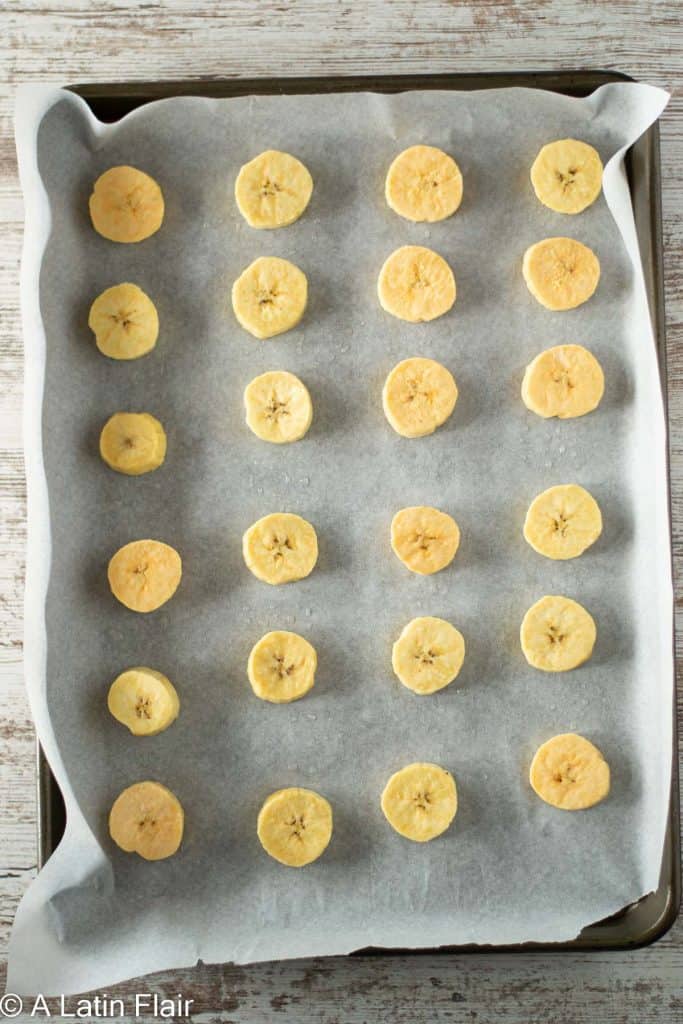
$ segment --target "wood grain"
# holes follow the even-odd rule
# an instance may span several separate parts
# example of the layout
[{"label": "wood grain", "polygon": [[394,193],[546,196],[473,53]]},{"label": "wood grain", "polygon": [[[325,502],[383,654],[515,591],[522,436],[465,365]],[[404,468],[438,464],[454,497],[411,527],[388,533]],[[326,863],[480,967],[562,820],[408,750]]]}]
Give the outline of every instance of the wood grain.
[{"label": "wood grain", "polygon": [[[65,0],[61,3],[16,0],[0,7],[0,367],[0,787],[3,811],[0,822],[0,951],[4,951],[17,902],[36,870],[34,741],[21,673],[25,495],[20,423],[22,366],[17,283],[23,220],[10,118],[16,85],[26,81],[72,82],[212,77],[588,68],[615,68],[641,80],[676,90],[661,123],[674,549],[677,578],[683,558],[683,274],[683,104],[680,94],[683,64],[683,20],[678,0],[611,0],[610,4],[570,0],[482,0],[472,3],[413,0],[325,2],[321,0],[219,0],[160,2],[156,0]],[[653,948],[621,954],[417,956],[408,959],[351,958],[236,967],[203,966],[117,987],[109,995],[148,991],[193,997],[192,1021],[352,1024],[380,1021],[411,1024],[445,1021],[576,1024],[679,1023],[683,1018],[683,924],[679,923]],[[677,612],[683,611],[683,585],[676,588]],[[683,686],[678,718],[683,727]],[[683,638],[679,616],[679,656]]]}]

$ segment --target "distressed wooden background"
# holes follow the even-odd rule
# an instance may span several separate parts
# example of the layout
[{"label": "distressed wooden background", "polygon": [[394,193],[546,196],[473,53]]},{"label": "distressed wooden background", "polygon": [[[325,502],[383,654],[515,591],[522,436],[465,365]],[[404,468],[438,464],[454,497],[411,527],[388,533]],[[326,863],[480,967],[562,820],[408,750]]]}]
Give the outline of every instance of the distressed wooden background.
[{"label": "distressed wooden background", "polygon": [[[17,902],[36,871],[34,737],[24,694],[21,663],[25,501],[21,443],[22,351],[19,321],[18,276],[23,215],[12,134],[12,99],[18,82],[31,81],[71,82],[235,76],[611,68],[675,92],[661,123],[674,542],[679,577],[683,550],[683,158],[683,9],[680,0],[586,2],[579,0],[483,0],[471,4],[438,0],[391,0],[384,2],[305,0],[173,0],[105,0],[0,0],[0,533],[0,959],[3,955]],[[110,995],[149,991],[171,995],[180,991],[194,1000],[191,1017],[177,1020],[297,1024],[433,1024],[440,1021],[509,1024],[638,1024],[683,1022],[683,925],[681,921],[655,947],[629,953],[609,954],[382,958],[319,960],[238,968],[203,966],[117,987]],[[679,583],[676,607],[682,608],[683,590]]]}]

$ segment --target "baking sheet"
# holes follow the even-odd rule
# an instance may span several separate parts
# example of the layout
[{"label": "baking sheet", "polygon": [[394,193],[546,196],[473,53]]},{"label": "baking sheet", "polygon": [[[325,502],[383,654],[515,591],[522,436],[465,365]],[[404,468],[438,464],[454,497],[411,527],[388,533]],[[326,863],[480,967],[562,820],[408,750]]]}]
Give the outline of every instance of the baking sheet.
[{"label": "baking sheet", "polygon": [[[621,153],[660,113],[668,98],[661,90],[619,83],[581,101],[530,90],[160,101],[106,128],[72,95],[34,87],[19,95],[17,132],[28,219],[22,290],[27,352],[26,440],[30,494],[27,608],[27,680],[39,736],[65,795],[69,820],[66,838],[23,900],[12,937],[8,986],[15,991],[75,991],[194,961],[250,960],[346,952],[359,947],[564,940],[656,887],[667,815],[671,765],[671,604],[663,417],[656,362]],[[582,420],[556,423],[531,416],[518,398],[523,367],[542,348],[565,341],[586,343],[604,364],[608,389],[599,411]],[[570,729],[587,734],[613,766],[613,791],[608,802],[583,815],[564,815],[539,802],[524,780],[533,751],[547,736]],[[436,225],[410,225],[388,210],[381,195],[386,167],[399,149],[422,140],[453,152],[465,176],[464,204],[454,218]],[[269,342],[256,342],[233,321],[229,285],[249,261],[265,253],[292,258],[309,276],[310,306],[299,329]],[[316,787],[334,804],[335,834],[326,856],[302,872],[286,870],[261,853],[254,817],[268,791],[292,783]],[[265,147],[289,149],[309,166],[316,185],[311,207],[297,225],[272,233],[250,231],[233,205],[232,184],[240,164]],[[121,788],[145,776],[166,782],[186,806],[184,847],[174,859],[150,866],[111,847],[105,813]],[[451,832],[426,847],[409,844],[388,829],[378,798],[389,773],[417,758],[443,763],[457,778],[461,806]],[[375,295],[376,274],[389,251],[411,242],[436,248],[455,268],[459,301],[448,316],[426,325],[403,324],[382,312]],[[598,642],[591,662],[571,674],[551,678],[528,667],[518,647],[517,630],[526,608],[545,592],[564,592],[586,604],[598,623]],[[438,358],[454,372],[461,393],[454,416],[436,435],[411,442],[394,435],[381,414],[381,382],[396,361],[414,353]],[[157,235],[134,248],[108,244],[89,227],[86,201],[95,176],[121,161],[138,165],[160,180],[166,199],[165,225]],[[520,529],[529,500],[546,486],[571,480],[586,485],[601,503],[606,526],[601,540],[576,563],[548,563],[525,545]],[[521,257],[528,243],[559,232],[579,238],[598,252],[604,273],[596,296],[580,310],[554,315],[536,304],[521,281]],[[565,134],[585,138],[607,159],[605,197],[578,218],[562,218],[535,201],[527,172],[540,144]],[[389,648],[405,622],[417,614],[442,615],[462,629],[469,651],[457,683],[431,698],[416,699],[392,677]],[[255,518],[274,510],[298,511],[317,526],[322,558],[309,580],[272,590],[242,566],[240,535]],[[116,366],[98,355],[86,325],[89,302],[106,286],[130,278],[156,301],[163,329],[156,350],[142,361]],[[130,614],[107,593],[106,562],[119,545],[145,534],[173,543],[184,558],[184,580],[175,599],[151,617]],[[241,393],[250,377],[275,367],[301,375],[314,397],[315,423],[303,443],[272,450],[253,437],[242,422]],[[291,706],[271,707],[253,699],[245,674],[247,653],[263,631],[295,628],[315,643],[320,664],[314,693]],[[106,714],[108,682],[123,668],[142,661],[164,670],[180,689],[179,722],[158,737],[136,741]],[[396,508],[424,502],[452,512],[463,532],[454,566],[430,579],[407,574],[388,548],[388,524]],[[111,474],[97,459],[97,437],[103,420],[119,408],[149,410],[167,426],[170,450],[164,468],[140,480]]]}]

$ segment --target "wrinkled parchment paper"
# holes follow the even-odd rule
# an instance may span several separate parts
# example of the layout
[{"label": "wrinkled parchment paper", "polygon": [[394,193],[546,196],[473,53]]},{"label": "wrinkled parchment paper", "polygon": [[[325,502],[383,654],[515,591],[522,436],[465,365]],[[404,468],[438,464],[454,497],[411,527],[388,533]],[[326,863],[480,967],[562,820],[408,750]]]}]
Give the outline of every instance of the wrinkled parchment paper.
[{"label": "wrinkled parchment paper", "polygon": [[[342,953],[361,947],[563,940],[658,886],[671,773],[672,603],[665,476],[665,428],[657,365],[621,155],[666,106],[667,94],[646,86],[615,83],[581,101],[530,90],[164,100],[104,127],[74,95],[46,87],[25,88],[18,98],[17,133],[27,218],[22,290],[26,351],[26,455],[30,497],[26,632],[26,678],[39,735],[66,799],[69,822],[65,839],[22,901],[11,938],[10,991],[74,992],[201,960],[238,962]],[[543,421],[526,410],[518,395],[525,366],[540,350],[565,341],[586,344],[605,367],[606,393],[598,412],[576,421]],[[594,740],[611,764],[614,788],[607,802],[585,814],[564,814],[539,801],[526,780],[535,747],[555,733],[574,730]],[[270,254],[290,258],[309,275],[310,304],[300,327],[272,341],[257,342],[237,325],[228,302],[231,283],[253,258]],[[297,783],[323,792],[334,808],[334,838],[324,857],[303,871],[286,869],[264,855],[254,831],[258,808],[271,790]],[[434,225],[413,225],[390,212],[382,196],[385,171],[398,151],[422,141],[453,153],[464,174],[464,202],[455,217]],[[309,210],[295,225],[275,232],[250,230],[236,210],[232,190],[238,167],[266,147],[289,150],[307,163],[316,184]],[[412,760],[435,760],[455,773],[461,804],[451,831],[426,846],[396,836],[381,815],[378,797],[390,773]],[[405,324],[382,312],[375,293],[379,268],[392,249],[411,242],[437,249],[455,269],[459,297],[451,313],[427,325]],[[381,386],[392,365],[411,354],[435,357],[453,370],[461,395],[449,423],[430,438],[410,441],[395,435],[382,416]],[[165,782],[186,810],[186,833],[178,856],[152,865],[118,850],[107,835],[107,811],[121,788],[146,777]],[[591,662],[573,673],[548,676],[526,665],[517,634],[525,610],[544,593],[564,593],[582,602],[597,620],[598,640]],[[137,246],[109,244],[90,227],[86,204],[95,177],[119,162],[139,166],[160,181],[167,205],[161,232]],[[586,485],[603,508],[604,534],[583,558],[567,563],[548,561],[527,547],[520,532],[528,502],[550,484]],[[575,312],[549,313],[531,297],[521,278],[521,256],[530,242],[565,233],[590,245],[601,259],[602,277],[595,298]],[[424,613],[451,619],[466,637],[467,655],[458,682],[433,697],[415,698],[391,674],[390,646],[408,619]],[[245,570],[240,535],[256,518],[277,509],[298,512],[316,525],[320,562],[306,582],[270,589]],[[567,135],[593,143],[607,165],[602,198],[577,218],[554,214],[534,199],[528,170],[541,144]],[[128,612],[107,591],[106,562],[121,544],[146,535],[174,544],[184,558],[184,579],[173,601],[149,617]],[[125,280],[137,282],[157,303],[162,329],[156,350],[141,361],[117,364],[99,355],[87,326],[88,305],[103,288]],[[265,630],[297,629],[317,647],[320,667],[314,692],[291,706],[270,706],[254,698],[244,673],[249,649]],[[241,392],[254,375],[278,367],[300,374],[314,398],[314,423],[304,441],[284,448],[260,443],[244,425]],[[107,687],[120,670],[144,663],[168,673],[181,695],[181,717],[167,732],[148,740],[131,737],[106,711]],[[398,507],[431,503],[454,515],[463,531],[454,565],[429,579],[409,574],[389,550],[389,522]],[[139,479],[113,474],[97,457],[98,430],[114,410],[150,410],[167,426],[169,456],[160,471]]]}]

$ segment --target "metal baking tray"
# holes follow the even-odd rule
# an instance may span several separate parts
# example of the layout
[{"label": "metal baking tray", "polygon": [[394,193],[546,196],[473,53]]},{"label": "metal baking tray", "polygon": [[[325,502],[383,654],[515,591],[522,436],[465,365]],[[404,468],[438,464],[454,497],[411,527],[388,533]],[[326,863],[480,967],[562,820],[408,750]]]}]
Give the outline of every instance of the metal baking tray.
[{"label": "metal baking tray", "polygon": [[[633,80],[617,71],[582,71],[327,77],[308,77],[113,83],[72,85],[67,88],[82,97],[101,121],[112,122],[145,103],[172,96],[232,97],[253,94],[297,94],[366,91],[391,93],[418,89],[469,90],[515,86],[538,88],[578,97],[585,96],[604,83]],[[564,943],[527,943],[510,946],[448,946],[433,950],[360,950],[361,954],[449,953],[548,950],[601,950],[633,948],[654,942],[669,930],[678,915],[681,892],[680,855],[680,826],[676,698],[673,702],[673,764],[669,818],[658,889],[612,916],[586,927],[575,940]],[[638,140],[627,154],[626,163],[654,333],[665,409],[667,402],[667,375],[663,283],[659,131],[656,123]],[[38,746],[38,862],[41,867],[57,846],[64,832],[65,814],[62,797],[42,751]],[[670,480],[667,472],[667,486],[670,500]]]}]

